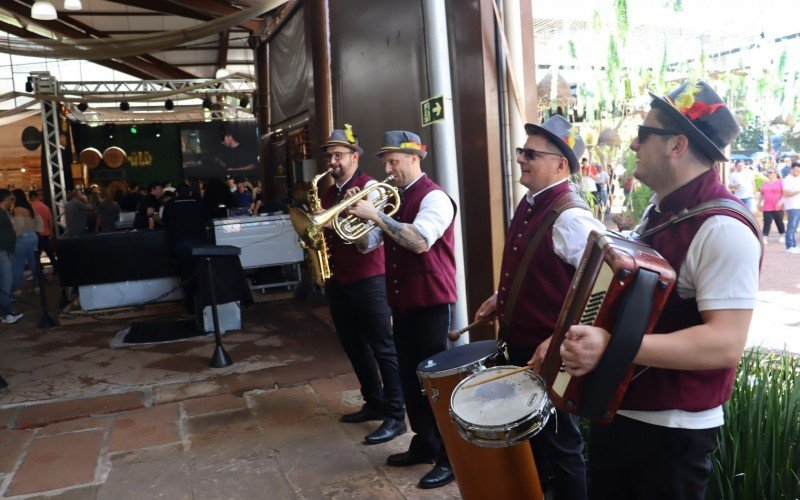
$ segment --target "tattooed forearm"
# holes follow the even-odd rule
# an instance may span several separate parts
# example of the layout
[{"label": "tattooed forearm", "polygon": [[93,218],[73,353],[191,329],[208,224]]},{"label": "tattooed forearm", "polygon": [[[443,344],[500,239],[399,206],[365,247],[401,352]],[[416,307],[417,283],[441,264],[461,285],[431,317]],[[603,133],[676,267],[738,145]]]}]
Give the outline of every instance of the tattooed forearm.
[{"label": "tattooed forearm", "polygon": [[387,234],[401,246],[416,253],[420,253],[428,250],[427,242],[412,224],[401,223],[393,219],[380,211],[379,215],[384,231]]}]

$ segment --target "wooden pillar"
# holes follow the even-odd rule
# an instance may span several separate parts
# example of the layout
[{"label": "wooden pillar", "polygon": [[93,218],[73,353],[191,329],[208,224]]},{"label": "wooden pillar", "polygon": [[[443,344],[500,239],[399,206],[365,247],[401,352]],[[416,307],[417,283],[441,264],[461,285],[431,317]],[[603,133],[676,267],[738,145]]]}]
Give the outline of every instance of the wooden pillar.
[{"label": "wooden pillar", "polygon": [[309,129],[309,139],[312,153],[317,161],[317,172],[321,171],[323,164],[319,145],[330,136],[334,127],[333,118],[330,46],[329,0],[305,0],[303,3],[306,37],[310,46],[310,52],[312,57],[314,100],[311,112],[311,125]]},{"label": "wooden pillar", "polygon": [[535,47],[532,6],[532,2],[523,1],[520,5],[520,18],[522,38],[522,51],[524,63],[523,68],[524,81],[520,83],[524,88],[526,117],[532,123],[539,123],[538,96],[538,92],[535,57]]},{"label": "wooden pillar", "polygon": [[[471,319],[483,301],[495,292],[499,277],[505,233],[503,190],[503,178],[500,149],[500,121],[498,101],[497,62],[495,56],[495,23],[491,0],[447,0],[453,27],[452,43],[454,92],[457,96],[455,114],[458,118],[456,133],[459,139],[463,192],[469,193],[461,209],[463,226],[468,238],[465,242],[468,312]],[[470,338],[474,340],[494,338],[494,329],[489,326],[471,331]]]}]

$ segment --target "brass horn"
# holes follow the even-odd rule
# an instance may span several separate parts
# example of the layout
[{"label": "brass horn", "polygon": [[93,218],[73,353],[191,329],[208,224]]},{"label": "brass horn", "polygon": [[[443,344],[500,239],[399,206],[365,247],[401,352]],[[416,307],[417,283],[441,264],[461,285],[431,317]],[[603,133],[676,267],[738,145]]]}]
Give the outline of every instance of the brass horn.
[{"label": "brass horn", "polygon": [[[340,215],[360,200],[365,199],[369,200],[376,208],[390,216],[394,215],[400,208],[400,196],[397,188],[387,183],[395,178],[391,175],[382,182],[378,182],[359,192],[355,195],[318,214],[308,214],[298,209],[290,209],[292,216],[292,222],[300,238],[308,244],[312,243],[321,232],[323,227],[330,223],[338,235],[346,242],[353,243],[376,227],[374,221],[366,221],[352,215],[340,217]],[[378,196],[373,200],[369,199],[373,192],[377,192]]]}]

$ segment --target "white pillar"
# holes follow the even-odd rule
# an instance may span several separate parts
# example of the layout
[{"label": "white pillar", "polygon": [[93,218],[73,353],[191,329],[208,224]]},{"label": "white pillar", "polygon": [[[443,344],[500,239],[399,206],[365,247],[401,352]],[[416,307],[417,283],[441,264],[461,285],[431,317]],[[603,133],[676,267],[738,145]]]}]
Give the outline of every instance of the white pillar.
[{"label": "white pillar", "polygon": [[[518,103],[525,103],[523,62],[522,55],[522,38],[520,18],[520,5],[519,0],[503,0],[503,28],[509,49],[507,69],[514,74],[514,79],[517,83],[516,87],[513,86],[510,78],[506,78],[506,108],[508,112],[509,125],[508,130],[508,148],[509,168],[514,180],[512,195],[514,208],[521,201],[527,191],[519,182],[520,171],[516,161],[515,148],[523,146],[527,138],[524,128],[523,111],[519,109]],[[520,93],[515,98],[515,92]]]},{"label": "white pillar", "polygon": [[444,120],[431,125],[434,145],[432,153],[436,170],[436,178],[441,187],[459,204],[459,211],[456,215],[454,227],[456,270],[456,281],[458,300],[455,305],[453,329],[461,328],[468,323],[462,234],[460,221],[462,204],[460,195],[455,136],[449,51],[448,47],[447,20],[444,0],[423,0],[423,10],[429,83],[429,97],[442,95],[444,103]]}]

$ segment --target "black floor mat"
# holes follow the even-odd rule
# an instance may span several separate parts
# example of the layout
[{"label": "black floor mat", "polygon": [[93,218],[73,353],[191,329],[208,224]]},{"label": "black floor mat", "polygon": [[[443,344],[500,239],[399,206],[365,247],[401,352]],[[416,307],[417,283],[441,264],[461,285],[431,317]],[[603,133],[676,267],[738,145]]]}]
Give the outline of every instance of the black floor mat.
[{"label": "black floor mat", "polygon": [[192,319],[187,319],[183,320],[155,321],[136,322],[132,323],[130,327],[117,333],[110,347],[117,347],[128,344],[139,344],[168,342],[186,339],[206,335],[206,333],[200,332]]}]

